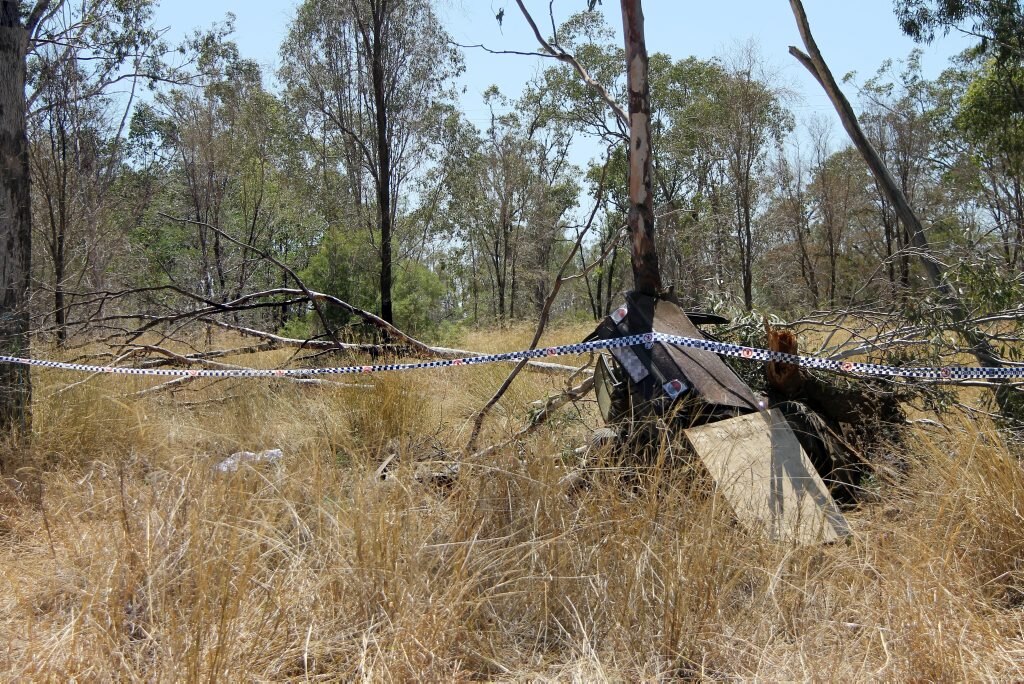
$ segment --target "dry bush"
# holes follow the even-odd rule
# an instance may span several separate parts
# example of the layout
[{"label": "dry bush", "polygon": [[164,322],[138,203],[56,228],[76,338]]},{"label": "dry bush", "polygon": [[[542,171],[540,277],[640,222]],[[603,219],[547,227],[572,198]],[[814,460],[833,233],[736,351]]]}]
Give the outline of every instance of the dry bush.
[{"label": "dry bush", "polygon": [[[126,401],[124,379],[101,378],[57,395],[65,376],[39,375],[33,451],[6,454],[8,478],[0,489],[0,629],[3,679],[176,680],[667,680],[680,678],[1017,680],[1023,676],[1021,627],[1024,472],[996,434],[969,420],[910,436],[905,478],[881,485],[881,502],[849,513],[853,538],[827,547],[788,548],[746,533],[685,465],[667,457],[651,468],[623,470],[610,456],[593,461],[586,488],[567,487],[566,447],[579,443],[594,413],[590,405],[485,461],[465,461],[459,481],[444,489],[416,480],[423,436],[453,451],[462,445],[465,420],[493,391],[503,372],[491,368],[370,378],[371,388],[309,387],[265,380],[209,383],[177,396]],[[490,423],[489,437],[502,437],[524,420],[529,401],[557,387],[558,379],[529,375]],[[284,463],[218,474],[210,467],[233,450],[278,447],[286,451]],[[374,476],[385,448],[399,442],[399,458],[386,481]]]}]

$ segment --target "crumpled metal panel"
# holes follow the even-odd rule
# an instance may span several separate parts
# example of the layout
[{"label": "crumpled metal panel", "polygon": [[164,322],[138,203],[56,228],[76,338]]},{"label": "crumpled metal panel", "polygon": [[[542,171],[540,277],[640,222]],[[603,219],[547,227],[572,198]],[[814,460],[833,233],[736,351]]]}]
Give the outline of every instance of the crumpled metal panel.
[{"label": "crumpled metal panel", "polygon": [[[658,343],[652,355],[659,366],[663,363],[659,357],[662,353],[667,356],[693,388],[694,392],[706,403],[721,406],[728,406],[755,411],[759,409],[758,400],[746,384],[713,352],[696,349],[678,347]],[[652,329],[656,332],[703,339],[703,335],[675,303],[663,300],[654,303]]]},{"label": "crumpled metal panel", "polygon": [[[646,401],[661,395],[673,400],[684,395],[697,398],[708,406],[737,410],[741,413],[760,409],[758,399],[740,378],[713,352],[696,349],[679,348],[659,342],[646,349],[642,347],[618,349],[611,351]],[[703,335],[675,302],[627,292],[625,305],[618,308],[601,322],[589,339],[597,338],[606,339],[627,335],[655,331],[664,333],[703,339]]]}]

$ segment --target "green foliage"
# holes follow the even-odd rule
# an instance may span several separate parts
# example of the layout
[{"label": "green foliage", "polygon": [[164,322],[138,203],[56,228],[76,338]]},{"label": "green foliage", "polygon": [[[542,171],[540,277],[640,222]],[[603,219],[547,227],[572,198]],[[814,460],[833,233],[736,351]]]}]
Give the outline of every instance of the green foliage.
[{"label": "green foliage", "polygon": [[1000,63],[1019,61],[1024,53],[1024,15],[1019,0],[894,0],[894,8],[902,30],[916,41],[930,44],[940,32],[944,35],[957,28],[961,28],[980,39],[974,50],[977,55],[993,56]]},{"label": "green foliage", "polygon": [[161,38],[163,31],[153,25],[153,15],[157,0],[81,0],[75,3],[53,2],[30,43],[27,59],[27,86],[33,90],[45,87],[59,73],[70,67],[81,71],[82,83],[77,91],[78,97],[98,97],[105,94],[109,87],[123,79],[122,69],[127,65],[152,84],[159,79],[174,77],[175,69],[162,58],[168,48]]},{"label": "green foliage", "polygon": [[[607,261],[566,284],[554,313],[560,317],[601,316],[629,283],[629,244],[621,230],[628,208],[626,131],[602,99],[568,65],[554,60],[517,96],[489,89],[482,100],[490,113],[477,128],[459,109],[452,82],[463,60],[427,0],[307,0],[298,6],[282,49],[281,97],[264,87],[262,72],[231,40],[232,20],[191,35],[182,46],[182,77],[136,107],[124,142],[85,115],[73,131],[76,145],[94,159],[121,145],[133,156],[116,174],[114,216],[98,216],[103,238],[71,247],[75,273],[115,273],[123,285],[172,285],[218,302],[245,292],[295,284],[258,254],[267,253],[298,271],[309,285],[370,311],[381,311],[383,208],[380,182],[388,184],[393,245],[393,314],[396,324],[417,336],[442,336],[448,326],[534,317],[591,206],[579,206],[583,187],[596,202],[598,179],[604,177],[601,205],[574,267],[585,271],[603,254]],[[664,279],[686,303],[724,310],[759,306],[797,317],[811,307],[880,302],[894,308],[926,303],[908,236],[852,151],[831,149],[837,131],[823,132],[812,162],[801,167],[778,162],[795,126],[784,88],[773,81],[749,45],[716,59],[651,54],[650,75],[658,248]],[[864,84],[862,123],[924,220],[942,261],[973,312],[996,311],[1019,302],[1024,193],[1019,191],[1024,162],[1024,117],[1013,92],[1024,92],[1024,72],[1013,52],[999,49],[993,38],[1011,29],[1013,16],[1006,3],[904,0],[916,37],[965,21],[994,37],[961,62],[945,83],[925,80],[915,53],[901,69],[895,59]],[[602,12],[586,11],[551,29],[551,40],[573,53],[614,98],[624,102],[623,49]],[[382,8],[393,10],[384,38],[394,78],[384,102],[395,136],[390,171],[380,170],[375,96],[359,17]],[[143,22],[152,3],[147,0],[90,0],[82,6],[102,9],[87,35],[111,37],[115,57],[131,56],[130,46],[154,46]],[[300,336],[319,331],[320,322],[303,310],[284,322],[278,310],[239,313],[240,320]],[[34,83],[59,75],[78,85],[89,81],[73,69],[61,73],[42,51],[31,66]],[[607,152],[581,172],[573,164],[581,135],[607,143]],[[355,324],[344,311],[330,310],[331,326]],[[153,294],[146,303],[171,307],[170,295]],[[49,277],[45,255],[35,263],[42,283]],[[51,191],[36,183],[38,212]],[[54,102],[71,91],[55,79]],[[105,111],[91,99],[88,113]]]},{"label": "green foliage", "polygon": [[[615,118],[602,98],[593,88],[582,81],[570,66],[561,64],[545,69],[535,81],[528,85],[522,99],[524,107],[537,112],[541,124],[555,123],[566,127],[569,133],[579,132],[596,137],[611,145],[621,144],[627,137],[624,128]],[[558,27],[555,38],[557,43],[573,53],[595,81],[600,84],[619,102],[624,100],[625,79],[623,69],[624,51],[601,13],[588,11],[574,15]]]},{"label": "green foliage", "polygon": [[429,0],[355,0],[348,2],[305,0],[299,7],[281,51],[283,66],[280,74],[286,86],[287,99],[310,137],[320,143],[326,167],[328,155],[344,171],[345,181],[342,185],[349,213],[359,214],[357,222],[374,230],[380,263],[381,317],[393,323],[394,314],[395,267],[403,247],[400,220],[413,184],[425,175],[431,161],[442,155],[445,141],[436,135],[448,129],[438,123],[455,97],[452,81],[463,70],[461,52],[455,47]]},{"label": "green foliage", "polygon": [[[713,337],[725,342],[757,348],[767,348],[767,334],[765,328],[765,321],[776,327],[785,323],[778,316],[758,311],[737,310],[729,325],[720,332],[720,337]],[[764,392],[767,386],[763,363],[723,356],[722,360],[750,387],[756,392]]]},{"label": "green foliage", "polygon": [[[335,228],[325,236],[318,251],[311,257],[309,264],[299,275],[311,289],[335,296],[358,308],[374,312],[380,305],[378,263],[361,232]],[[395,325],[415,336],[431,336],[437,334],[446,320],[442,305],[446,290],[443,280],[428,267],[414,261],[404,261],[397,265],[393,292]],[[358,324],[361,319],[335,307],[325,309],[328,320],[332,326],[341,327]]]},{"label": "green foliage", "polygon": [[1018,174],[1024,169],[1024,112],[1018,99],[1009,96],[1007,91],[1024,92],[1024,67],[1019,64],[998,67],[994,60],[988,60],[983,66],[969,86],[961,101],[955,123],[969,141],[976,144],[986,156],[1000,155],[1006,159],[1011,172]]},{"label": "green foliage", "polygon": [[[364,236],[357,231],[337,227],[329,231],[324,237],[317,252],[310,259],[309,264],[299,275],[308,286],[314,290],[335,296],[359,308],[370,310],[375,308],[378,298],[378,267]],[[337,326],[349,324],[353,319],[351,314],[331,307],[327,312],[329,322]]]},{"label": "green foliage", "polygon": [[310,339],[314,334],[313,313],[307,313],[307,314],[290,318],[278,329],[277,333],[285,337],[304,340]]},{"label": "green foliage", "polygon": [[406,261],[399,266],[395,283],[394,294],[395,319],[398,326],[416,336],[434,339],[446,322],[442,309],[442,301],[446,291],[444,283],[436,273],[422,264],[410,261]]},{"label": "green foliage", "polygon": [[986,148],[988,154],[1002,154],[1009,158],[1014,173],[1020,173],[1024,156],[1024,11],[1019,0],[895,0],[896,14],[905,33],[920,42],[931,42],[939,32],[946,33],[959,28],[978,38],[978,43],[964,54],[964,59],[981,65],[963,98],[956,124],[969,140]]},{"label": "green foliage", "polygon": [[1020,273],[1008,273],[999,257],[995,255],[988,256],[976,254],[963,258],[950,270],[948,277],[967,307],[981,316],[1017,308],[1024,300],[1024,282]]}]

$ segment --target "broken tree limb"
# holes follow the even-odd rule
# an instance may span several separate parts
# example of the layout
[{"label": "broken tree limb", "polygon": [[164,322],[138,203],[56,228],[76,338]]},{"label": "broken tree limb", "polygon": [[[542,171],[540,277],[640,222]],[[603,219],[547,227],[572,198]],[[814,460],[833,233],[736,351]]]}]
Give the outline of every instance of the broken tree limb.
[{"label": "broken tree limb", "polygon": [[190,383],[197,378],[186,376],[172,379],[154,386],[127,395],[128,398],[140,398],[166,391],[170,391]]},{"label": "broken tree limb", "polygon": [[[81,380],[64,386],[58,389],[45,398],[49,399],[58,396],[74,388],[87,383],[94,378],[102,374],[100,373],[91,373]],[[114,359],[114,363],[119,362],[132,355],[128,353],[117,357]]]},{"label": "broken tree limb", "polygon": [[330,326],[321,308],[309,289],[295,271],[268,252],[246,242],[239,240],[217,227],[209,223],[185,218],[174,217],[159,211],[159,215],[169,220],[201,226],[211,229],[221,236],[245,250],[249,250],[276,266],[286,273],[297,285],[309,299],[326,332],[334,342],[340,343]]},{"label": "broken tree limb", "polygon": [[568,403],[576,401],[590,393],[594,387],[594,378],[590,377],[578,385],[546,399],[538,410],[533,414],[529,423],[513,435],[510,439],[475,452],[468,457],[472,460],[486,458],[528,436],[541,427],[561,407]]},{"label": "broken tree limb", "polygon": [[[801,0],[789,0],[807,54],[792,45],[788,50],[815,78],[823,88],[836,110],[845,129],[910,234],[912,243],[933,287],[938,290],[950,311],[950,323],[966,340],[971,354],[985,367],[1003,367],[1004,363],[984,333],[978,328],[968,323],[970,316],[966,306],[946,279],[943,266],[933,255],[922,225],[897,183],[861,128],[851,105],[839,87],[825,61],[812,35],[807,17]],[[1021,393],[1004,384],[994,392],[995,398],[1005,417],[1015,419],[1021,414],[1024,403]]]},{"label": "broken tree limb", "polygon": [[[219,228],[208,223],[190,219],[174,217],[160,212],[161,216],[169,220],[203,226],[212,230],[233,243],[258,255],[284,271],[297,285],[297,289],[289,288],[275,288],[260,295],[303,295],[313,307],[335,347],[341,349],[345,348],[329,325],[326,317],[321,308],[321,303],[327,303],[358,317],[382,331],[389,337],[409,346],[413,352],[429,356],[433,354],[429,346],[411,336],[379,316],[355,306],[335,296],[311,290],[298,275],[295,271],[266,251],[239,240]],[[221,310],[223,305],[214,304],[211,308]]]},{"label": "broken tree limb", "polygon": [[[272,343],[266,342],[260,344],[243,346],[231,349],[214,350],[206,352],[196,352],[184,354],[180,354],[190,363],[198,362],[203,360],[221,358],[229,356],[244,356],[250,354],[276,350],[279,346]],[[179,362],[174,358],[166,356],[158,356],[139,361],[136,367],[143,368],[156,368],[175,365]],[[71,362],[84,362],[89,360],[108,359],[113,359],[115,363],[123,356],[109,352],[103,353],[85,354],[75,357]],[[137,352],[145,350],[139,347],[129,347],[130,351]],[[113,365],[107,362],[101,365]],[[152,345],[143,345],[147,348]]]},{"label": "broken tree limb", "polygon": [[[266,340],[278,342],[284,346],[304,346],[322,349],[359,350],[355,347],[333,339],[330,343],[318,343],[300,340],[298,345],[279,336],[210,318],[211,316],[269,306],[278,306],[280,302],[268,303],[258,301],[266,298],[284,296],[293,297],[287,303],[295,304],[307,301],[314,305],[325,303],[338,308],[361,319],[382,331],[386,336],[407,347],[407,352],[412,355],[433,356],[437,355],[433,348],[373,314],[332,295],[315,291],[303,286],[299,288],[280,287],[243,295],[224,303],[213,302],[179,288],[172,288],[177,293],[206,305],[189,311],[179,311],[162,315],[142,314],[112,315],[101,319],[105,321],[126,320],[146,321],[131,336],[136,337],[161,324],[185,321],[203,320],[209,323]],[[365,350],[371,352],[375,350],[380,351],[380,345],[366,345]]]},{"label": "broken tree limb", "polygon": [[[186,354],[184,358],[189,362],[200,362],[206,360],[234,356],[241,356],[275,350],[277,346],[269,342],[230,349],[218,350]],[[172,358],[152,358],[139,363],[138,366],[142,368],[149,368],[173,365],[177,362]]]},{"label": "broken tree limb", "polygon": [[143,344],[134,346],[130,350],[131,353],[149,352],[163,356],[166,361],[170,362],[174,362],[180,365],[187,366],[198,365],[206,367],[228,369],[240,369],[244,367],[238,365],[216,361],[210,358],[202,358],[190,357],[156,345]]},{"label": "broken tree limb", "polygon": [[544,38],[532,16],[521,0],[516,0],[518,7],[531,28],[538,42],[548,55],[571,66],[588,86],[595,90],[613,113],[621,125],[628,127],[629,123],[629,117],[618,102],[614,99],[604,86],[594,79],[582,64],[571,54],[559,46],[553,44]]},{"label": "broken tree limb", "polygon": [[[766,379],[770,387],[786,394],[793,394],[799,391],[802,380],[799,367],[793,364],[771,360],[766,366]],[[798,352],[797,336],[791,330],[779,329],[770,325],[766,319],[764,324],[768,343],[768,349],[774,352],[780,352],[796,356]]]},{"label": "broken tree limb", "polygon": [[304,340],[296,338],[289,338],[265,331],[228,322],[212,319],[207,322],[222,328],[239,333],[246,336],[258,338],[282,347],[296,347],[302,349],[332,350],[348,352],[373,354],[388,353],[402,354],[410,351],[407,346],[365,344],[355,343],[335,343],[331,341],[317,340]]},{"label": "broken tree limb", "polygon": [[[246,335],[274,342],[284,347],[294,347],[327,351],[338,350],[332,342],[283,337],[272,333],[215,320],[209,321],[220,327]],[[580,368],[575,366],[530,360],[527,364],[527,369],[554,375],[575,374],[580,372]],[[485,355],[481,352],[455,348],[425,345],[426,353],[432,356],[448,359],[467,358]],[[400,353],[407,348],[382,345],[346,345],[342,348],[369,353]]]}]

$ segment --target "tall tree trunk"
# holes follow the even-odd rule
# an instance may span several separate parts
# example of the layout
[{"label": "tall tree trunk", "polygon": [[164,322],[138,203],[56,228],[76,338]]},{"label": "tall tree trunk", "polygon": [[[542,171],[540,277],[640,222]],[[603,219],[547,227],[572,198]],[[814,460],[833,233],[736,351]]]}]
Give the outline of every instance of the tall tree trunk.
[{"label": "tall tree trunk", "polygon": [[[18,0],[0,0],[0,354],[23,357],[29,354],[29,317],[28,304],[31,252],[30,178],[25,103],[26,54],[29,35],[28,27],[21,24]],[[29,429],[31,392],[29,371],[26,366],[4,363],[0,365],[0,433],[15,429],[25,434]]]},{"label": "tall tree trunk", "polygon": [[644,20],[641,0],[620,0],[624,29],[630,133],[628,182],[630,202],[628,222],[632,243],[632,262],[635,291],[650,295],[657,295],[663,290],[654,236],[655,222],[652,186],[653,168],[651,149],[649,67],[644,32]]},{"label": "tall tree trunk", "polygon": [[753,310],[752,284],[753,280],[753,254],[752,225],[749,169],[743,185],[742,198],[742,234],[740,240],[741,244],[742,274],[742,282],[744,302],[744,307],[748,312]]},{"label": "tall tree trunk", "polygon": [[58,236],[54,259],[54,298],[55,320],[58,344],[62,347],[65,345],[67,337],[67,311],[65,287],[64,283],[66,276],[66,238],[63,232]]},{"label": "tall tree trunk", "polygon": [[52,152],[55,173],[59,182],[56,200],[58,208],[55,216],[51,210],[51,221],[54,243],[53,253],[55,321],[59,346],[63,347],[67,338],[64,281],[66,276],[67,264],[66,254],[70,207],[69,188],[69,177],[73,161],[68,159],[68,138],[67,123],[62,116],[57,125],[57,137],[56,144]]},{"label": "tall tree trunk", "polygon": [[372,72],[375,106],[378,166],[376,184],[381,237],[380,255],[381,259],[380,284],[381,294],[381,318],[389,323],[393,323],[392,285],[392,243],[393,221],[391,201],[391,150],[388,132],[388,104],[386,94],[386,77],[384,59],[384,29],[385,15],[388,11],[387,2],[374,3],[372,23]]}]

